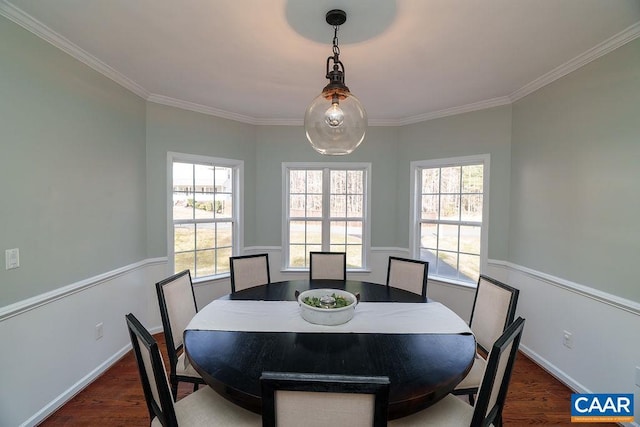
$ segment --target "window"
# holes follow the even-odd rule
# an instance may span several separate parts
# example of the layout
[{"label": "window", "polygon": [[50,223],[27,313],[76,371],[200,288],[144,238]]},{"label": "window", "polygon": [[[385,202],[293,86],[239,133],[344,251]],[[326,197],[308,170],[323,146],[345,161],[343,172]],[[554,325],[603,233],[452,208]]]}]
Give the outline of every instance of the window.
[{"label": "window", "polygon": [[241,161],[169,153],[170,208],[169,213],[170,218],[169,243],[169,251],[175,273],[189,268],[194,279],[229,274],[229,257],[238,251],[240,229],[238,220],[240,209],[238,197],[242,166]]},{"label": "window", "polygon": [[368,212],[369,165],[345,163],[335,164],[283,164],[284,207],[283,242],[284,253],[283,260],[284,267],[288,269],[304,269],[309,267],[309,251],[347,252],[347,269],[362,269],[366,268],[369,229]]},{"label": "window", "polygon": [[412,245],[414,256],[429,262],[429,276],[449,281],[473,284],[477,282],[482,262],[486,257],[486,247],[483,230],[487,222],[486,207],[488,188],[488,171],[489,155],[430,161],[412,162],[413,182],[415,196],[412,202],[412,223],[415,227],[412,233]]}]

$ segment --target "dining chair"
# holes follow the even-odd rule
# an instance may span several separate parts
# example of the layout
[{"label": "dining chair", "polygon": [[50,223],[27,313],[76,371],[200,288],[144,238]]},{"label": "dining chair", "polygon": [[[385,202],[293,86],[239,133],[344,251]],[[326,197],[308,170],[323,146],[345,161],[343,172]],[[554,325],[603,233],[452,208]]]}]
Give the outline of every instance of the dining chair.
[{"label": "dining chair", "polygon": [[270,275],[268,253],[249,255],[230,257],[230,269],[231,291],[232,293],[256,286],[262,285],[270,283]]},{"label": "dining chair", "polygon": [[[469,325],[473,332],[479,349],[486,355],[491,344],[501,335],[508,325],[512,323],[514,318],[519,294],[519,290],[487,276],[480,274]],[[470,403],[474,403],[474,396],[477,392],[482,380],[487,363],[482,354],[477,353],[472,368],[468,374],[456,388],[453,393],[457,395],[467,395]]]},{"label": "dining chair", "polygon": [[424,410],[400,419],[393,420],[388,423],[389,427],[430,426],[445,427],[461,427],[502,426],[502,411],[506,398],[512,372],[524,326],[525,320],[519,316],[503,333],[495,342],[491,348],[488,358],[487,367],[484,373],[475,405],[471,406],[453,394],[448,395],[440,401]]},{"label": "dining chair", "polygon": [[197,311],[197,307],[189,270],[185,270],[156,283],[156,288],[166,344],[170,365],[170,373],[169,377],[173,396],[177,397],[178,382],[194,383],[194,391],[201,384],[206,384],[200,376],[190,364],[184,351],[183,334],[186,327]]},{"label": "dining chair", "polygon": [[427,294],[427,283],[429,263],[426,261],[389,256],[386,285],[390,287],[398,288],[422,295],[426,300]]},{"label": "dining chair", "polygon": [[213,425],[220,426],[234,425],[251,426],[261,426],[260,416],[242,408],[228,401],[219,395],[209,387],[204,387],[175,402],[169,387],[163,360],[156,341],[148,331],[133,314],[129,313],[125,316],[136,361],[151,421],[151,427],[163,426],[168,427],[209,426]]},{"label": "dining chair", "polygon": [[379,427],[387,425],[389,390],[390,383],[388,377],[377,377],[309,374],[303,373],[264,372],[260,378],[262,394],[262,414],[264,427],[324,427],[328,426]]},{"label": "dining chair", "polygon": [[310,279],[346,280],[346,252],[312,252],[310,254]]}]

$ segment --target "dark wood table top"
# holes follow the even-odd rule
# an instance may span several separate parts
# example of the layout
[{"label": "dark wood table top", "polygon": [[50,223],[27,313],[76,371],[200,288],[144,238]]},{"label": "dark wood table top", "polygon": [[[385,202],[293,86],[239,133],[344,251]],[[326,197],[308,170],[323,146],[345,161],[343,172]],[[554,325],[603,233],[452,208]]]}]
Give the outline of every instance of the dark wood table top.
[{"label": "dark wood table top", "polygon": [[[476,353],[476,344],[473,336],[466,334],[405,334],[248,332],[188,330],[184,334],[185,349],[192,364],[210,386],[231,401],[257,413],[261,413],[260,386],[259,379],[263,371],[276,371],[349,375],[388,376],[390,380],[389,419],[402,417],[426,408],[450,393],[469,371]],[[350,280],[344,281],[320,280],[311,282],[307,280],[294,280],[274,283],[244,290],[222,298],[236,300],[295,300],[295,290],[302,291],[312,288],[334,288],[360,294],[363,302],[427,302],[419,295],[382,285]]]}]

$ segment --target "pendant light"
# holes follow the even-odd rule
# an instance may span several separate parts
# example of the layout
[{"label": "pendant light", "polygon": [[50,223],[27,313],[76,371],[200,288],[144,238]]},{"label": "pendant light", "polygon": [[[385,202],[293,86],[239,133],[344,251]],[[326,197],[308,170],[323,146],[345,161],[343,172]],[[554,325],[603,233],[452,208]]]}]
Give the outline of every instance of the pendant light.
[{"label": "pendant light", "polygon": [[[314,99],[305,112],[304,125],[307,138],[316,151],[325,155],[344,155],[353,152],[365,138],[367,123],[367,114],[361,103],[349,90],[344,81],[345,73],[344,66],[339,58],[340,51],[338,45],[338,29],[346,20],[346,12],[336,9],[326,13],[326,22],[334,27],[333,50],[333,55],[327,58],[326,67],[326,78],[330,81],[324,88],[321,94]],[[330,62],[334,63],[330,69]]]}]

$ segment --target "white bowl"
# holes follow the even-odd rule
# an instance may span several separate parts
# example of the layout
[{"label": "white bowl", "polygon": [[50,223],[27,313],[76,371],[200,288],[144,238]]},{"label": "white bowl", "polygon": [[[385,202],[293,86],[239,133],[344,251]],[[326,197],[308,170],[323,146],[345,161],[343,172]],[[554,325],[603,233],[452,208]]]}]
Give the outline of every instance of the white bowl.
[{"label": "white bowl", "polygon": [[[353,318],[354,312],[358,301],[356,296],[349,292],[337,289],[312,289],[303,292],[298,295],[298,302],[300,306],[302,318],[308,322],[315,324],[331,326],[343,324],[347,322]],[[334,295],[343,297],[351,302],[347,306],[338,308],[332,308],[314,307],[307,304],[303,300],[307,297],[323,297]]]}]

